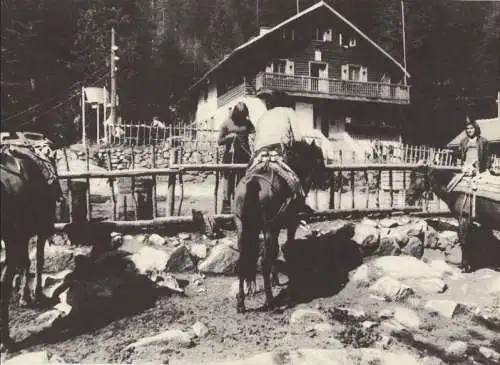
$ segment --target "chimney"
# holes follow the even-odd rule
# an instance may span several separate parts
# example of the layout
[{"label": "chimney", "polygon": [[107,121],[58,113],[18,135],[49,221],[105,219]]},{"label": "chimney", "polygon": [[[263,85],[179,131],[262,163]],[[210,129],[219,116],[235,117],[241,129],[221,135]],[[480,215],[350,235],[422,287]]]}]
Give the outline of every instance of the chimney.
[{"label": "chimney", "polygon": [[272,27],[262,26],[260,28],[259,35],[262,35],[268,32],[269,32],[269,31],[271,28]]}]

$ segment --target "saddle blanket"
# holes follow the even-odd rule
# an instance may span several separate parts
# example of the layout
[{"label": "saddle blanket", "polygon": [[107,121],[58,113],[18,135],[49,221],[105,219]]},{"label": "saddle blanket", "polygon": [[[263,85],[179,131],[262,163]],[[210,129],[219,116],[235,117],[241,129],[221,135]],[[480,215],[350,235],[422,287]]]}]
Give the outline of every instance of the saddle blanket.
[{"label": "saddle blanket", "polygon": [[[55,165],[48,160],[43,156],[39,155],[35,149],[27,145],[26,146],[10,145],[6,145],[2,147],[1,153],[9,155],[13,157],[22,158],[29,158],[34,161],[41,170],[44,177],[49,185],[51,185],[57,181],[57,173]],[[20,172],[19,168],[16,172]]]},{"label": "saddle blanket", "polygon": [[296,197],[304,198],[305,194],[304,190],[297,175],[286,163],[283,157],[276,151],[271,150],[271,151],[264,150],[257,155],[252,161],[243,178],[244,182],[248,181],[255,174],[271,170],[275,172],[286,181]]},{"label": "saddle blanket", "polygon": [[500,203],[500,176],[493,175],[488,172],[484,172],[474,177],[463,177],[453,190],[457,192],[462,192],[468,194],[475,194],[476,197],[482,197],[496,201]]}]

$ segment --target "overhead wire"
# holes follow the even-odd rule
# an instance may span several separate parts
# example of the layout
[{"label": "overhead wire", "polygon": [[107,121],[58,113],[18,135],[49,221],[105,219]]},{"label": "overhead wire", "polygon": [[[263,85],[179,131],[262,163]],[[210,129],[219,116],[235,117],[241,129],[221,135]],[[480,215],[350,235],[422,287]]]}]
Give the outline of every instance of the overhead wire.
[{"label": "overhead wire", "polygon": [[[52,99],[45,100],[34,105],[28,108],[13,115],[9,116],[2,120],[2,123],[4,123],[17,118],[36,109],[41,106],[50,102],[54,102],[53,101],[58,98],[50,98]],[[85,77],[83,81],[81,80],[74,83],[70,86],[69,85],[68,89],[72,89],[78,85],[86,82],[86,79],[90,78],[103,71],[103,69],[100,69]],[[106,76],[108,72],[106,71],[104,75],[93,81],[91,82],[96,82],[100,80],[105,76]]]}]

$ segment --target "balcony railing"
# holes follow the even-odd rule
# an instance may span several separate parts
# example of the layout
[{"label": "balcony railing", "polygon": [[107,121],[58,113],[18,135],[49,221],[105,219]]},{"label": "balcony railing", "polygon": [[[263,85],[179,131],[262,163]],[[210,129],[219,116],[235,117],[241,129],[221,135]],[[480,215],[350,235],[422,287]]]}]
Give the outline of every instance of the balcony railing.
[{"label": "balcony railing", "polygon": [[328,97],[352,99],[368,99],[405,104],[409,103],[409,96],[410,86],[389,84],[374,82],[364,82],[305,76],[290,75],[271,73],[258,73],[256,80],[256,88],[257,92],[265,90],[279,90]]}]

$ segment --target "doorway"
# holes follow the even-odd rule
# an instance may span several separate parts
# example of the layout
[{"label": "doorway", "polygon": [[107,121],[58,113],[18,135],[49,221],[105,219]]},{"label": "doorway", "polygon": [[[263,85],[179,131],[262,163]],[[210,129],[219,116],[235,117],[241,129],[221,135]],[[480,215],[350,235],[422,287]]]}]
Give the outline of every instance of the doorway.
[{"label": "doorway", "polygon": [[318,92],[328,93],[328,64],[323,62],[310,62],[310,70],[311,82],[310,87],[311,91]]}]

